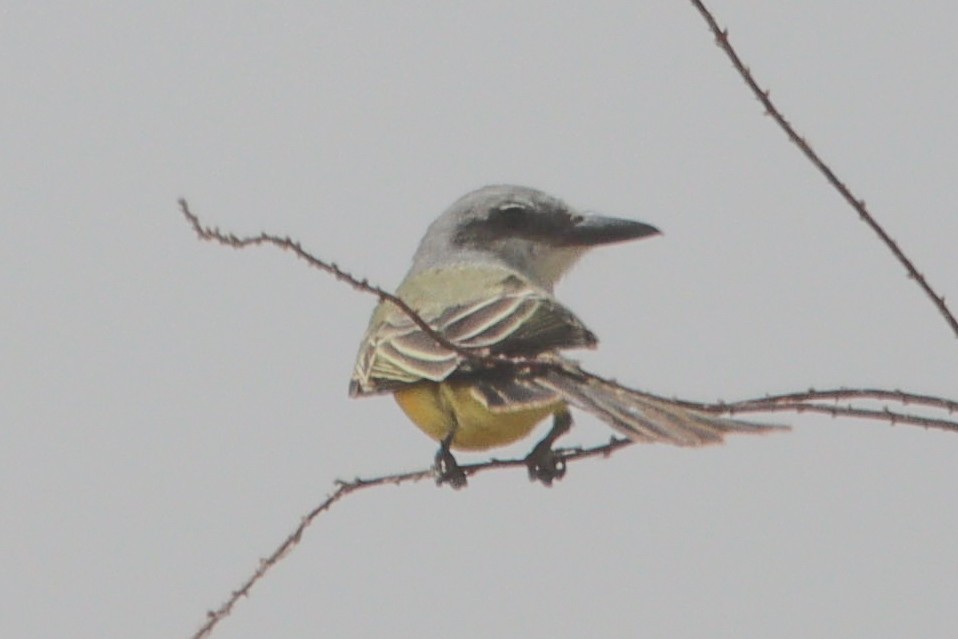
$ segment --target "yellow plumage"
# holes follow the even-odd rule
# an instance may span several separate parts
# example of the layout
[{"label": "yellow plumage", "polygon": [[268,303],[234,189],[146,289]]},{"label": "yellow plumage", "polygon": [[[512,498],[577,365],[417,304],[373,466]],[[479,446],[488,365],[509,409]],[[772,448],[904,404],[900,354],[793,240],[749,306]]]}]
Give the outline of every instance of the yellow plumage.
[{"label": "yellow plumage", "polygon": [[536,405],[526,408],[511,406],[507,410],[493,411],[477,398],[470,383],[444,382],[420,382],[394,391],[395,399],[405,413],[419,428],[436,441],[444,440],[455,426],[455,434],[450,448],[464,450],[481,450],[510,444],[527,436],[537,424],[547,417],[566,407],[565,402],[560,400],[548,405]]}]

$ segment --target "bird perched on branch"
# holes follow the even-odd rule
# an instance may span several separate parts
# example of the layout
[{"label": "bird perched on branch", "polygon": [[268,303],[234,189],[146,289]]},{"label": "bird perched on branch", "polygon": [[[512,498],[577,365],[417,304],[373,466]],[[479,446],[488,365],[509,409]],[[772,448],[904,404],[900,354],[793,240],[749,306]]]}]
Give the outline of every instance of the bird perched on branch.
[{"label": "bird perched on branch", "polygon": [[695,446],[719,442],[730,432],[762,433],[779,427],[715,417],[625,388],[591,374],[560,354],[563,349],[596,347],[598,338],[552,294],[555,283],[585,252],[594,247],[657,235],[659,229],[638,221],[586,214],[540,191],[522,186],[496,185],[475,190],[456,201],[430,225],[396,294],[433,330],[427,331],[405,311],[387,300],[377,305],[362,343],[350,385],[351,396],[392,393],[404,412],[421,430],[441,444],[435,459],[439,481],[462,487],[467,479],[450,451],[486,449],[510,444],[528,435],[537,424],[551,416],[552,428],[526,458],[530,478],[548,484],[564,475],[565,464],[552,444],[572,426],[569,405],[593,414],[633,441]]}]

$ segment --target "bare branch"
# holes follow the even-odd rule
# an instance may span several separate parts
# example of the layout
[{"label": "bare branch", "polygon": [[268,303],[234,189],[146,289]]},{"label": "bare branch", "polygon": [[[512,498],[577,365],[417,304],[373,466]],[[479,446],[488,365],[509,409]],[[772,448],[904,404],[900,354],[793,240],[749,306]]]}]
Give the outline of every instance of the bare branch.
[{"label": "bare branch", "polygon": [[[903,404],[922,404],[946,409],[950,412],[958,410],[958,402],[941,398],[898,391],[859,389],[839,389],[824,391],[811,391],[748,399],[730,403],[700,403],[669,399],[657,395],[645,394],[653,398],[675,402],[686,407],[710,413],[725,414],[764,412],[808,412],[826,414],[836,417],[851,417],[885,421],[892,425],[905,424],[958,432],[958,421],[925,417],[891,410],[884,406],[881,410],[812,403],[811,400],[850,398],[897,401]],[[229,615],[239,599],[249,594],[254,585],[301,541],[306,530],[316,518],[349,494],[363,489],[390,484],[395,485],[417,482],[435,477],[435,469],[423,469],[415,471],[392,474],[367,479],[357,478],[350,482],[336,481],[336,490],[305,516],[281,544],[266,558],[262,560],[249,578],[216,610],[208,613],[206,623],[193,635],[193,639],[207,637],[218,623]],[[608,443],[594,446],[556,449],[566,463],[597,457],[606,457],[618,450],[636,443],[626,439],[612,438]],[[501,459],[462,466],[463,471],[470,477],[486,471],[509,468],[526,468],[526,459]]]},{"label": "bare branch", "polygon": [[477,366],[491,368],[505,366],[512,370],[529,370],[562,369],[562,365],[554,361],[489,353],[488,349],[464,347],[449,340],[423,319],[399,297],[377,286],[370,284],[367,279],[360,279],[331,262],[319,258],[306,251],[301,244],[286,236],[282,237],[264,232],[250,236],[241,236],[223,232],[217,227],[205,226],[191,210],[186,200],[182,198],[178,201],[182,213],[201,240],[214,242],[237,249],[268,244],[292,252],[310,266],[333,275],[337,279],[345,282],[357,290],[375,295],[381,300],[394,304],[422,330],[440,345],[456,353]]},{"label": "bare branch", "polygon": [[[733,414],[760,412],[810,412],[883,421],[893,424],[907,424],[958,432],[958,421],[893,411],[886,406],[877,409],[819,403],[823,401],[857,400],[888,401],[945,410],[950,414],[958,411],[958,401],[896,390],[841,389],[780,394],[728,403],[700,403],[642,393],[651,397],[708,413]],[[727,31],[721,29],[712,15],[700,0],[691,1],[706,20],[716,39],[748,86],[787,135],[881,239],[936,306],[957,337],[958,322],[945,303],[896,243],[868,211],[863,200],[856,197],[802,137],[798,135],[770,98],[769,92],[761,88],[730,43]],[[491,356],[486,352],[464,348],[448,340],[432,328],[412,309],[398,297],[341,269],[334,263],[315,258],[290,238],[261,233],[255,236],[241,237],[206,226],[191,212],[185,200],[180,200],[180,208],[200,239],[238,248],[255,245],[270,244],[292,252],[309,265],[331,274],[354,288],[371,294],[398,307],[422,330],[443,346],[473,361],[493,365],[507,364],[519,367],[551,366],[539,361]],[[239,599],[248,595],[256,583],[300,542],[306,530],[316,519],[349,494],[376,486],[416,482],[435,476],[432,468],[338,483],[334,492],[301,519],[298,525],[270,555],[262,560],[249,578],[216,610],[208,613],[206,623],[192,636],[196,639],[208,636],[219,622],[229,615]],[[607,443],[592,447],[563,449],[559,451],[567,463],[598,456],[606,456],[634,442],[614,438]],[[491,460],[461,467],[468,477],[493,469],[526,467],[525,459]]]},{"label": "bare branch", "polygon": [[249,595],[252,588],[271,568],[290,552],[300,542],[304,532],[320,514],[327,511],[337,502],[349,494],[365,488],[391,483],[396,485],[424,479],[433,475],[431,470],[390,475],[367,480],[357,479],[352,482],[337,482],[337,489],[300,520],[299,524],[279,546],[267,557],[261,560],[252,575],[218,608],[207,613],[207,620],[191,638],[198,639],[209,636],[215,626],[223,619],[228,616],[239,599]]},{"label": "bare branch", "polygon": [[[877,408],[821,403],[826,401],[859,400],[890,402],[948,411],[948,415],[958,412],[958,401],[895,390],[842,388],[820,391],[812,390],[748,399],[730,403],[700,403],[642,393],[656,399],[668,401],[684,407],[715,414],[735,414],[761,412],[809,412],[882,421],[892,424],[907,424],[958,432],[958,421],[890,410],[887,406]],[[879,237],[936,306],[957,337],[958,323],[946,304],[943,296],[939,296],[896,243],[868,211],[863,200],[855,196],[802,137],[798,135],[770,98],[769,92],[761,88],[730,43],[727,31],[721,29],[713,16],[700,0],[692,0],[714,34],[717,42],[751,90],[786,134]],[[343,270],[334,263],[315,258],[289,237],[280,237],[262,233],[244,238],[203,225],[190,210],[185,200],[180,200],[180,208],[200,239],[238,248],[266,244],[290,251],[309,265],[328,273],[358,290],[369,293],[398,307],[422,330],[443,346],[476,363],[522,367],[550,367],[548,362],[492,356],[481,350],[468,349],[451,342],[426,323],[417,313],[398,297]],[[377,486],[416,482],[435,476],[432,468],[336,483],[336,489],[306,515],[280,545],[267,557],[262,559],[252,574],[217,610],[208,612],[206,623],[192,636],[196,639],[208,636],[219,622],[229,615],[240,598],[248,595],[257,582],[299,544],[306,530],[316,519],[349,494]],[[567,463],[598,456],[606,456],[634,442],[614,438],[607,443],[591,447],[562,449],[558,451]],[[462,466],[463,470],[469,477],[492,469],[526,467],[526,459],[491,460],[487,462]]]},{"label": "bare branch", "polygon": [[[627,391],[707,413],[726,414],[765,412],[811,412],[884,421],[894,424],[907,424],[958,432],[958,421],[892,411],[886,407],[878,409],[822,404],[817,402],[850,399],[888,401],[958,412],[958,401],[896,390],[870,389],[835,389],[820,391],[810,390],[731,402],[703,403],[665,397],[624,387],[616,382],[581,370],[582,375],[615,385]],[[335,264],[315,257],[290,238],[261,233],[255,236],[241,237],[206,226],[191,212],[185,200],[180,200],[181,211],[201,239],[237,248],[269,244],[290,251],[313,267],[331,274],[361,291],[369,293],[396,305],[440,344],[475,362],[490,365],[508,365],[518,368],[553,367],[553,363],[530,359],[493,356],[481,351],[466,349],[448,341],[425,322],[415,311],[394,295],[344,271]],[[216,610],[208,612],[206,623],[192,636],[196,639],[208,636],[219,622],[230,614],[237,601],[248,594],[256,583],[300,542],[305,531],[317,518],[350,493],[376,486],[416,482],[436,476],[433,468],[387,475],[369,479],[356,479],[351,482],[337,482],[337,489],[303,518],[299,524],[273,552],[261,561],[251,576]],[[567,463],[599,456],[606,456],[635,442],[625,439],[614,438],[605,444],[583,448],[567,448],[556,450]],[[490,460],[486,462],[462,466],[462,470],[469,476],[496,469],[526,467],[526,459]]]},{"label": "bare branch", "polygon": [[770,395],[758,400],[746,400],[725,404],[731,413],[756,405],[768,406],[772,404],[781,404],[822,400],[862,399],[895,401],[904,405],[918,405],[947,410],[949,414],[958,412],[958,401],[922,394],[918,394],[897,390],[839,388],[841,389],[819,390],[812,389],[798,393],[788,393],[776,395]]},{"label": "bare branch", "polygon": [[[434,468],[386,475],[368,479],[357,478],[352,481],[336,481],[336,490],[304,517],[296,527],[270,555],[262,560],[249,578],[218,608],[207,613],[207,620],[191,639],[201,639],[209,636],[216,625],[231,613],[239,599],[248,595],[253,587],[270,569],[287,555],[299,544],[306,530],[318,516],[331,509],[333,505],[350,494],[364,489],[385,485],[398,485],[422,481],[435,476]],[[566,448],[557,450],[567,462],[599,456],[607,457],[617,450],[634,443],[625,439],[614,438],[606,444],[587,448]],[[490,470],[506,468],[526,468],[526,459],[492,460],[486,462],[460,466],[468,477]]]},{"label": "bare branch", "polygon": [[186,200],[181,197],[179,204],[182,213],[192,226],[198,237],[205,241],[211,241],[237,249],[267,244],[273,245],[283,250],[291,251],[310,266],[333,275],[337,279],[345,282],[355,289],[377,296],[380,300],[389,302],[401,309],[416,325],[443,346],[471,359],[479,357],[479,353],[471,351],[453,343],[437,332],[401,299],[379,287],[372,285],[365,279],[360,279],[341,269],[337,264],[317,258],[302,248],[301,244],[287,236],[281,237],[262,232],[258,235],[241,237],[231,233],[224,233],[217,227],[204,226],[196,215],[192,213]]},{"label": "bare branch", "polygon": [[933,418],[907,413],[891,411],[888,407],[881,409],[868,409],[852,406],[829,405],[803,401],[783,401],[764,403],[760,400],[750,400],[738,406],[732,405],[726,405],[728,414],[736,414],[762,412],[788,412],[803,413],[807,412],[825,414],[835,417],[841,416],[886,421],[893,425],[900,424],[907,424],[954,432],[958,432],[958,421],[938,418]]},{"label": "bare branch", "polygon": [[805,138],[799,135],[771,100],[769,91],[761,87],[731,44],[727,29],[722,29],[710,11],[701,0],[691,0],[692,4],[704,18],[715,37],[716,43],[726,54],[751,91],[763,105],[767,114],[773,118],[791,140],[858,214],[861,219],[870,227],[905,268],[909,277],[915,281],[938,309],[956,337],[958,337],[958,321],[947,305],[944,296],[938,294],[900,248],[896,242],[867,210],[864,200],[855,196],[830,167],[812,148]]}]

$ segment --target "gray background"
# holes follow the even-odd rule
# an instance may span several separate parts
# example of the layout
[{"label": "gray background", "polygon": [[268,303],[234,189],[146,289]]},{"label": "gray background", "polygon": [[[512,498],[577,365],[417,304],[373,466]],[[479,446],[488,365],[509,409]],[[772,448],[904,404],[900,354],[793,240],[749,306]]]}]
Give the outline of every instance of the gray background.
[{"label": "gray background", "polygon": [[[958,341],[887,251],[773,125],[731,69],[694,9],[686,2],[442,3],[29,3],[12,1],[0,8],[0,291],[3,301],[0,365],[1,636],[8,637],[187,637],[340,477],[368,476],[428,465],[435,448],[388,399],[349,400],[344,391],[372,300],[272,249],[234,251],[197,242],[176,209],[183,195],[204,219],[234,232],[287,232],[312,250],[388,287],[397,285],[424,226],[457,196],[483,184],[506,181],[539,187],[584,208],[655,223],[665,236],[592,254],[558,291],[603,339],[601,350],[581,355],[589,368],[651,391],[701,400],[843,385],[901,388],[956,397]],[[577,464],[552,491],[529,483],[519,470],[482,476],[459,494],[425,483],[355,495],[326,516],[218,629],[216,637],[388,636],[671,637],[952,637],[958,620],[957,435],[843,419],[780,415],[795,431],[701,450],[635,446],[608,460]],[[954,2],[819,1],[772,3],[714,1],[712,7],[772,96],[891,231],[936,286],[958,306],[956,181],[958,133]],[[583,416],[569,443],[603,441],[609,430]]]}]

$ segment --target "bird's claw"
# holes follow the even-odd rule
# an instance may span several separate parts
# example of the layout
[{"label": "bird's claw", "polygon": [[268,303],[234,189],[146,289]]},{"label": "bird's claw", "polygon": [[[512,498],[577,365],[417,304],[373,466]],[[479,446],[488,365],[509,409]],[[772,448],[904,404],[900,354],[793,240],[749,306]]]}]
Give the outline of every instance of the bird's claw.
[{"label": "bird's claw", "polygon": [[457,489],[464,488],[467,484],[467,476],[450,451],[447,446],[442,446],[435,456],[434,470],[436,477],[436,485],[441,486],[448,483],[452,488]]},{"label": "bird's claw", "polygon": [[530,481],[538,481],[547,486],[551,486],[553,481],[562,479],[566,471],[566,462],[562,454],[551,448],[551,442],[540,442],[525,459]]}]

